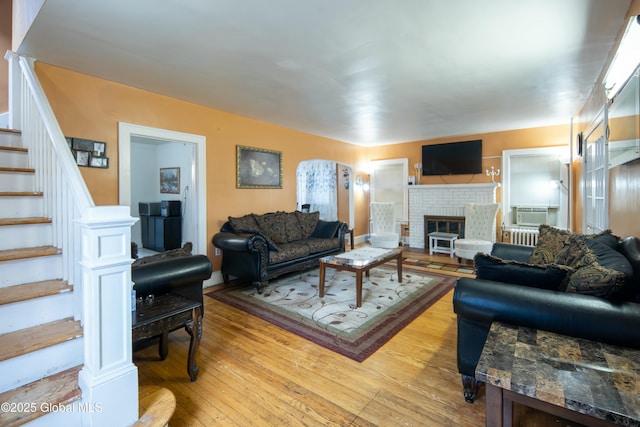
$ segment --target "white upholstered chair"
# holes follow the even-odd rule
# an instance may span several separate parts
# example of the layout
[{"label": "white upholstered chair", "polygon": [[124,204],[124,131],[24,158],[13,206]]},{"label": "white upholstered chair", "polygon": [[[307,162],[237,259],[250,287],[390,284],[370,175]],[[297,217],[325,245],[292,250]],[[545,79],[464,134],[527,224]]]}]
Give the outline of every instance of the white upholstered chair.
[{"label": "white upholstered chair", "polygon": [[464,238],[458,239],[454,242],[455,254],[459,260],[464,259],[473,260],[475,255],[480,252],[485,253],[490,253],[496,236],[496,217],[499,207],[497,203],[483,204],[472,203],[465,205],[465,231]]},{"label": "white upholstered chair", "polygon": [[371,210],[372,228],[370,242],[372,247],[385,248],[397,248],[399,245],[400,234],[395,231],[395,204],[392,202],[372,202],[370,205]]}]

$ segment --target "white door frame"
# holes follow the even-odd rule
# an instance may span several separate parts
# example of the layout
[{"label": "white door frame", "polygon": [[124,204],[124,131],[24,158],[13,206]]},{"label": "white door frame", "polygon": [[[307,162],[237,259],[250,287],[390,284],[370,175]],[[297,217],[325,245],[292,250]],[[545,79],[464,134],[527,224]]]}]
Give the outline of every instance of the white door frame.
[{"label": "white door frame", "polygon": [[119,121],[118,126],[119,162],[119,204],[131,207],[131,140],[132,136],[149,138],[174,142],[195,144],[196,157],[193,170],[191,172],[195,188],[193,189],[196,217],[195,232],[196,236],[193,243],[194,253],[207,255],[207,227],[206,200],[206,136],[197,135],[126,123]]}]

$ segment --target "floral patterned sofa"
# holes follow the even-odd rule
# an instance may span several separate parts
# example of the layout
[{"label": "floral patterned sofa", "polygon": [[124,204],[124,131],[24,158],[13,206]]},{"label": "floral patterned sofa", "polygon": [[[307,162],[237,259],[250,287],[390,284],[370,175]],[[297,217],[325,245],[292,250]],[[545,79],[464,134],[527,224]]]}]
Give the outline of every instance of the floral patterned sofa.
[{"label": "floral patterned sofa", "polygon": [[346,223],[339,221],[325,221],[319,219],[319,212],[305,213],[297,211],[294,212],[279,212],[260,214],[250,214],[240,217],[229,217],[219,233],[213,236],[212,243],[223,252],[221,271],[226,284],[232,277],[245,281],[251,281],[260,293],[269,280],[286,273],[304,270],[317,266],[321,257],[342,252],[345,248],[345,234],[348,228]]}]

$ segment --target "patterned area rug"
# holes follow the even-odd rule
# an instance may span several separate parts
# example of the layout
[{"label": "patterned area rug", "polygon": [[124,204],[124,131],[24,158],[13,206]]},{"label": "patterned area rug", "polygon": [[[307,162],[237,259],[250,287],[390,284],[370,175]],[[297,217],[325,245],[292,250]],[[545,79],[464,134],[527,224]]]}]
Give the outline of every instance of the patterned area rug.
[{"label": "patterned area rug", "polygon": [[247,312],[359,362],[363,361],[452,288],[455,282],[455,277],[419,271],[404,265],[402,283],[398,283],[396,267],[385,264],[371,270],[369,278],[363,277],[363,303],[361,308],[355,308],[355,273],[326,269],[325,295],[322,299],[318,297],[318,269],[291,275],[271,281],[261,295],[251,286],[244,285],[240,288],[234,288],[206,293],[211,297]]}]

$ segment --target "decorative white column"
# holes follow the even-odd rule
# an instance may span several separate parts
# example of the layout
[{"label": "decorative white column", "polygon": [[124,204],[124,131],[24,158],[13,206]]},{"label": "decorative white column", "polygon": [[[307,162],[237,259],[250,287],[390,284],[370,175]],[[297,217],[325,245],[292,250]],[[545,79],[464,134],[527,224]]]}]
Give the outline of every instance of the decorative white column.
[{"label": "decorative white column", "polygon": [[19,60],[19,56],[15,53],[11,51],[6,51],[5,58],[9,63],[8,70],[8,129],[22,130],[22,125],[20,121],[21,103],[21,78],[22,74],[20,70]]},{"label": "decorative white column", "polygon": [[132,362],[131,323],[131,226],[138,220],[130,216],[129,206],[89,207],[78,222],[81,229],[83,306],[84,362],[79,378],[84,406],[92,410],[83,411],[83,426],[123,426],[132,424],[138,417],[138,381],[137,368]]}]

